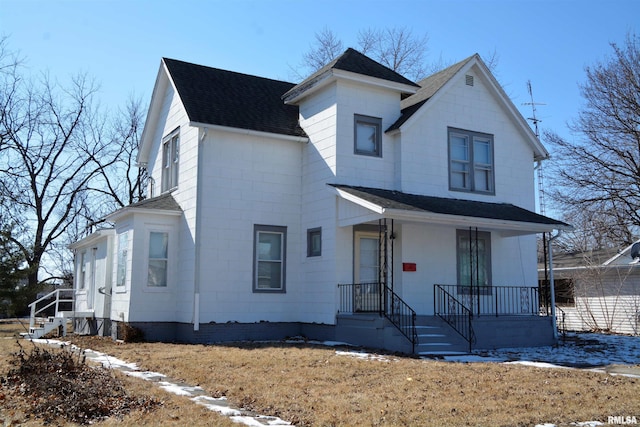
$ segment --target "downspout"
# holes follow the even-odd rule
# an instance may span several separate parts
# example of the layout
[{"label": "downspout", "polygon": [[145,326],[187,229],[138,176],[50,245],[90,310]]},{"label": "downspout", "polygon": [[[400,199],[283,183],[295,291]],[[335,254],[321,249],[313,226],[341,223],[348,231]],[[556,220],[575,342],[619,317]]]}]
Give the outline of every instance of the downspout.
[{"label": "downspout", "polygon": [[197,177],[196,188],[196,213],[194,239],[195,249],[194,280],[194,296],[193,319],[193,331],[199,331],[200,319],[200,277],[201,239],[199,235],[202,215],[202,192],[203,156],[204,141],[207,133],[207,129],[203,127],[201,135],[198,141]]},{"label": "downspout", "polygon": [[552,244],[554,240],[558,238],[562,234],[562,230],[558,230],[558,234],[549,238],[548,243],[548,250],[549,272],[550,294],[551,315],[553,323],[553,332],[554,340],[558,340],[558,335],[556,315],[555,296],[555,288],[554,277]]}]

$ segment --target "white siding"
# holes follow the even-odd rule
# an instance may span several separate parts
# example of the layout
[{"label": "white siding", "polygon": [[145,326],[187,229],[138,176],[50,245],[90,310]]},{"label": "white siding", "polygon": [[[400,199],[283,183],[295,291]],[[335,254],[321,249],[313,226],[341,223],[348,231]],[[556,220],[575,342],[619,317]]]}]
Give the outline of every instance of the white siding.
[{"label": "white siding", "polygon": [[[575,306],[565,306],[561,307],[565,314],[565,324],[567,329],[581,331],[606,330],[617,333],[640,335],[640,268],[635,267],[608,268],[604,267],[577,271],[573,276],[575,283]],[[557,312],[557,316],[561,321],[561,312]]]},{"label": "white siding", "polygon": [[[395,152],[392,138],[383,132],[390,127],[400,115],[400,93],[393,91],[374,88],[350,82],[339,82],[336,90],[337,104],[337,134],[336,138],[338,158],[336,176],[336,183],[388,189],[393,189],[394,179],[394,164]],[[354,154],[354,118],[356,114],[378,118],[382,118],[382,157]]]},{"label": "white siding", "polygon": [[179,127],[180,140],[178,172],[178,187],[171,193],[185,214],[179,224],[178,237],[178,247],[179,261],[176,274],[177,286],[180,291],[176,293],[174,300],[167,300],[163,302],[172,308],[156,307],[160,311],[165,313],[174,312],[172,321],[193,322],[195,267],[195,250],[197,187],[198,145],[198,128],[187,125],[189,121],[182,103],[171,85],[167,85],[157,126],[153,133],[154,144],[151,150],[148,167],[150,175],[155,183],[155,196],[160,195],[162,178],[162,153],[161,149],[163,138]]},{"label": "white siding", "polygon": [[[300,255],[307,247],[302,243],[307,233],[301,231],[301,171],[302,143],[229,132],[209,130],[202,146],[202,215],[198,237],[201,241],[200,300],[201,322],[220,322],[294,321],[305,320],[305,315],[300,313],[300,301],[305,298],[300,280],[301,270]],[[255,224],[287,227],[286,293],[253,293],[253,232]]]},{"label": "white siding", "polygon": [[[113,230],[100,230],[87,238],[74,249],[76,253],[75,292],[75,310],[84,312],[93,310],[97,318],[108,318],[110,304],[109,295],[111,287],[111,253],[113,242]],[[80,262],[84,251],[85,284],[81,286],[79,282],[82,276]]]},{"label": "white siding", "polygon": [[[535,209],[534,191],[533,150],[513,122],[511,117],[496,100],[479,74],[470,72],[474,77],[474,86],[465,85],[465,75],[454,76],[454,85],[448,92],[441,95],[433,106],[425,105],[406,123],[401,135],[399,164],[400,188],[404,192],[418,194],[426,194],[434,196],[511,203],[529,210]],[[449,190],[448,173],[448,127],[451,127],[490,134],[494,136],[495,195],[485,195]]]}]

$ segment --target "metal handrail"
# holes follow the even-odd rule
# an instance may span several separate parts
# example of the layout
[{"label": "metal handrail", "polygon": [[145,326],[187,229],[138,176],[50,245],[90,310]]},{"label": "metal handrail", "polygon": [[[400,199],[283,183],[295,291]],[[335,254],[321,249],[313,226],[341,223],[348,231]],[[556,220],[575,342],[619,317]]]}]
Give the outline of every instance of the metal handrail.
[{"label": "metal handrail", "polygon": [[412,344],[412,352],[415,352],[415,347],[418,342],[418,337],[416,325],[417,314],[413,309],[385,284],[377,282],[368,282],[370,283],[338,284],[340,298],[339,313],[376,313],[388,319]]},{"label": "metal handrail", "polygon": [[412,353],[415,353],[415,347],[418,343],[418,336],[416,326],[416,312],[392,290],[388,286],[384,285],[386,303],[384,313],[385,317],[412,343]]},{"label": "metal handrail", "polygon": [[435,284],[434,287],[434,313],[448,324],[469,343],[469,352],[472,348],[472,345],[475,341],[475,335],[472,324],[472,314],[470,310],[450,293],[445,289],[444,285]]}]

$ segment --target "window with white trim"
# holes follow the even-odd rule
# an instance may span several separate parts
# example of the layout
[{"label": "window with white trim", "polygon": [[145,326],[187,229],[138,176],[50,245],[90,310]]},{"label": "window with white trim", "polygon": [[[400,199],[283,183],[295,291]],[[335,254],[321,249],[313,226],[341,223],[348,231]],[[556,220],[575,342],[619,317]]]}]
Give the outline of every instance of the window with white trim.
[{"label": "window with white trim", "polygon": [[449,128],[448,133],[449,161],[449,186],[450,190],[495,194],[494,183],[493,140],[493,135],[459,129]]},{"label": "window with white trim", "polygon": [[118,244],[117,261],[116,282],[116,286],[125,286],[126,282],[126,275],[128,252],[128,232],[125,232],[118,235]]},{"label": "window with white trim", "polygon": [[179,127],[166,137],[163,139],[162,148],[162,167],[161,192],[163,193],[172,189],[178,186],[179,145]]},{"label": "window with white trim", "polygon": [[80,255],[79,264],[79,268],[80,272],[78,284],[78,289],[85,289],[86,279],[86,251],[82,251]]},{"label": "window with white trim", "polygon": [[382,148],[381,144],[382,140],[381,135],[381,130],[382,120],[378,118],[355,114],[354,117],[354,150],[355,154],[382,157]]},{"label": "window with white trim", "polygon": [[168,232],[150,232],[149,237],[148,275],[147,286],[152,287],[167,287],[168,256]]},{"label": "window with white trim", "polygon": [[285,292],[286,262],[286,238],[287,228],[279,226],[254,225],[254,263],[253,292]]}]

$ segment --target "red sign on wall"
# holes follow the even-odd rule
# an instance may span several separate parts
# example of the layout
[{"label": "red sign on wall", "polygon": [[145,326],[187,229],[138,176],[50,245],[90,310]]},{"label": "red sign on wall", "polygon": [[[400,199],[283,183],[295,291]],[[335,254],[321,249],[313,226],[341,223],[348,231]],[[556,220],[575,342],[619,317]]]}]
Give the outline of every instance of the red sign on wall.
[{"label": "red sign on wall", "polygon": [[403,271],[408,272],[413,272],[417,271],[417,267],[416,263],[404,263],[402,264],[403,268]]}]

